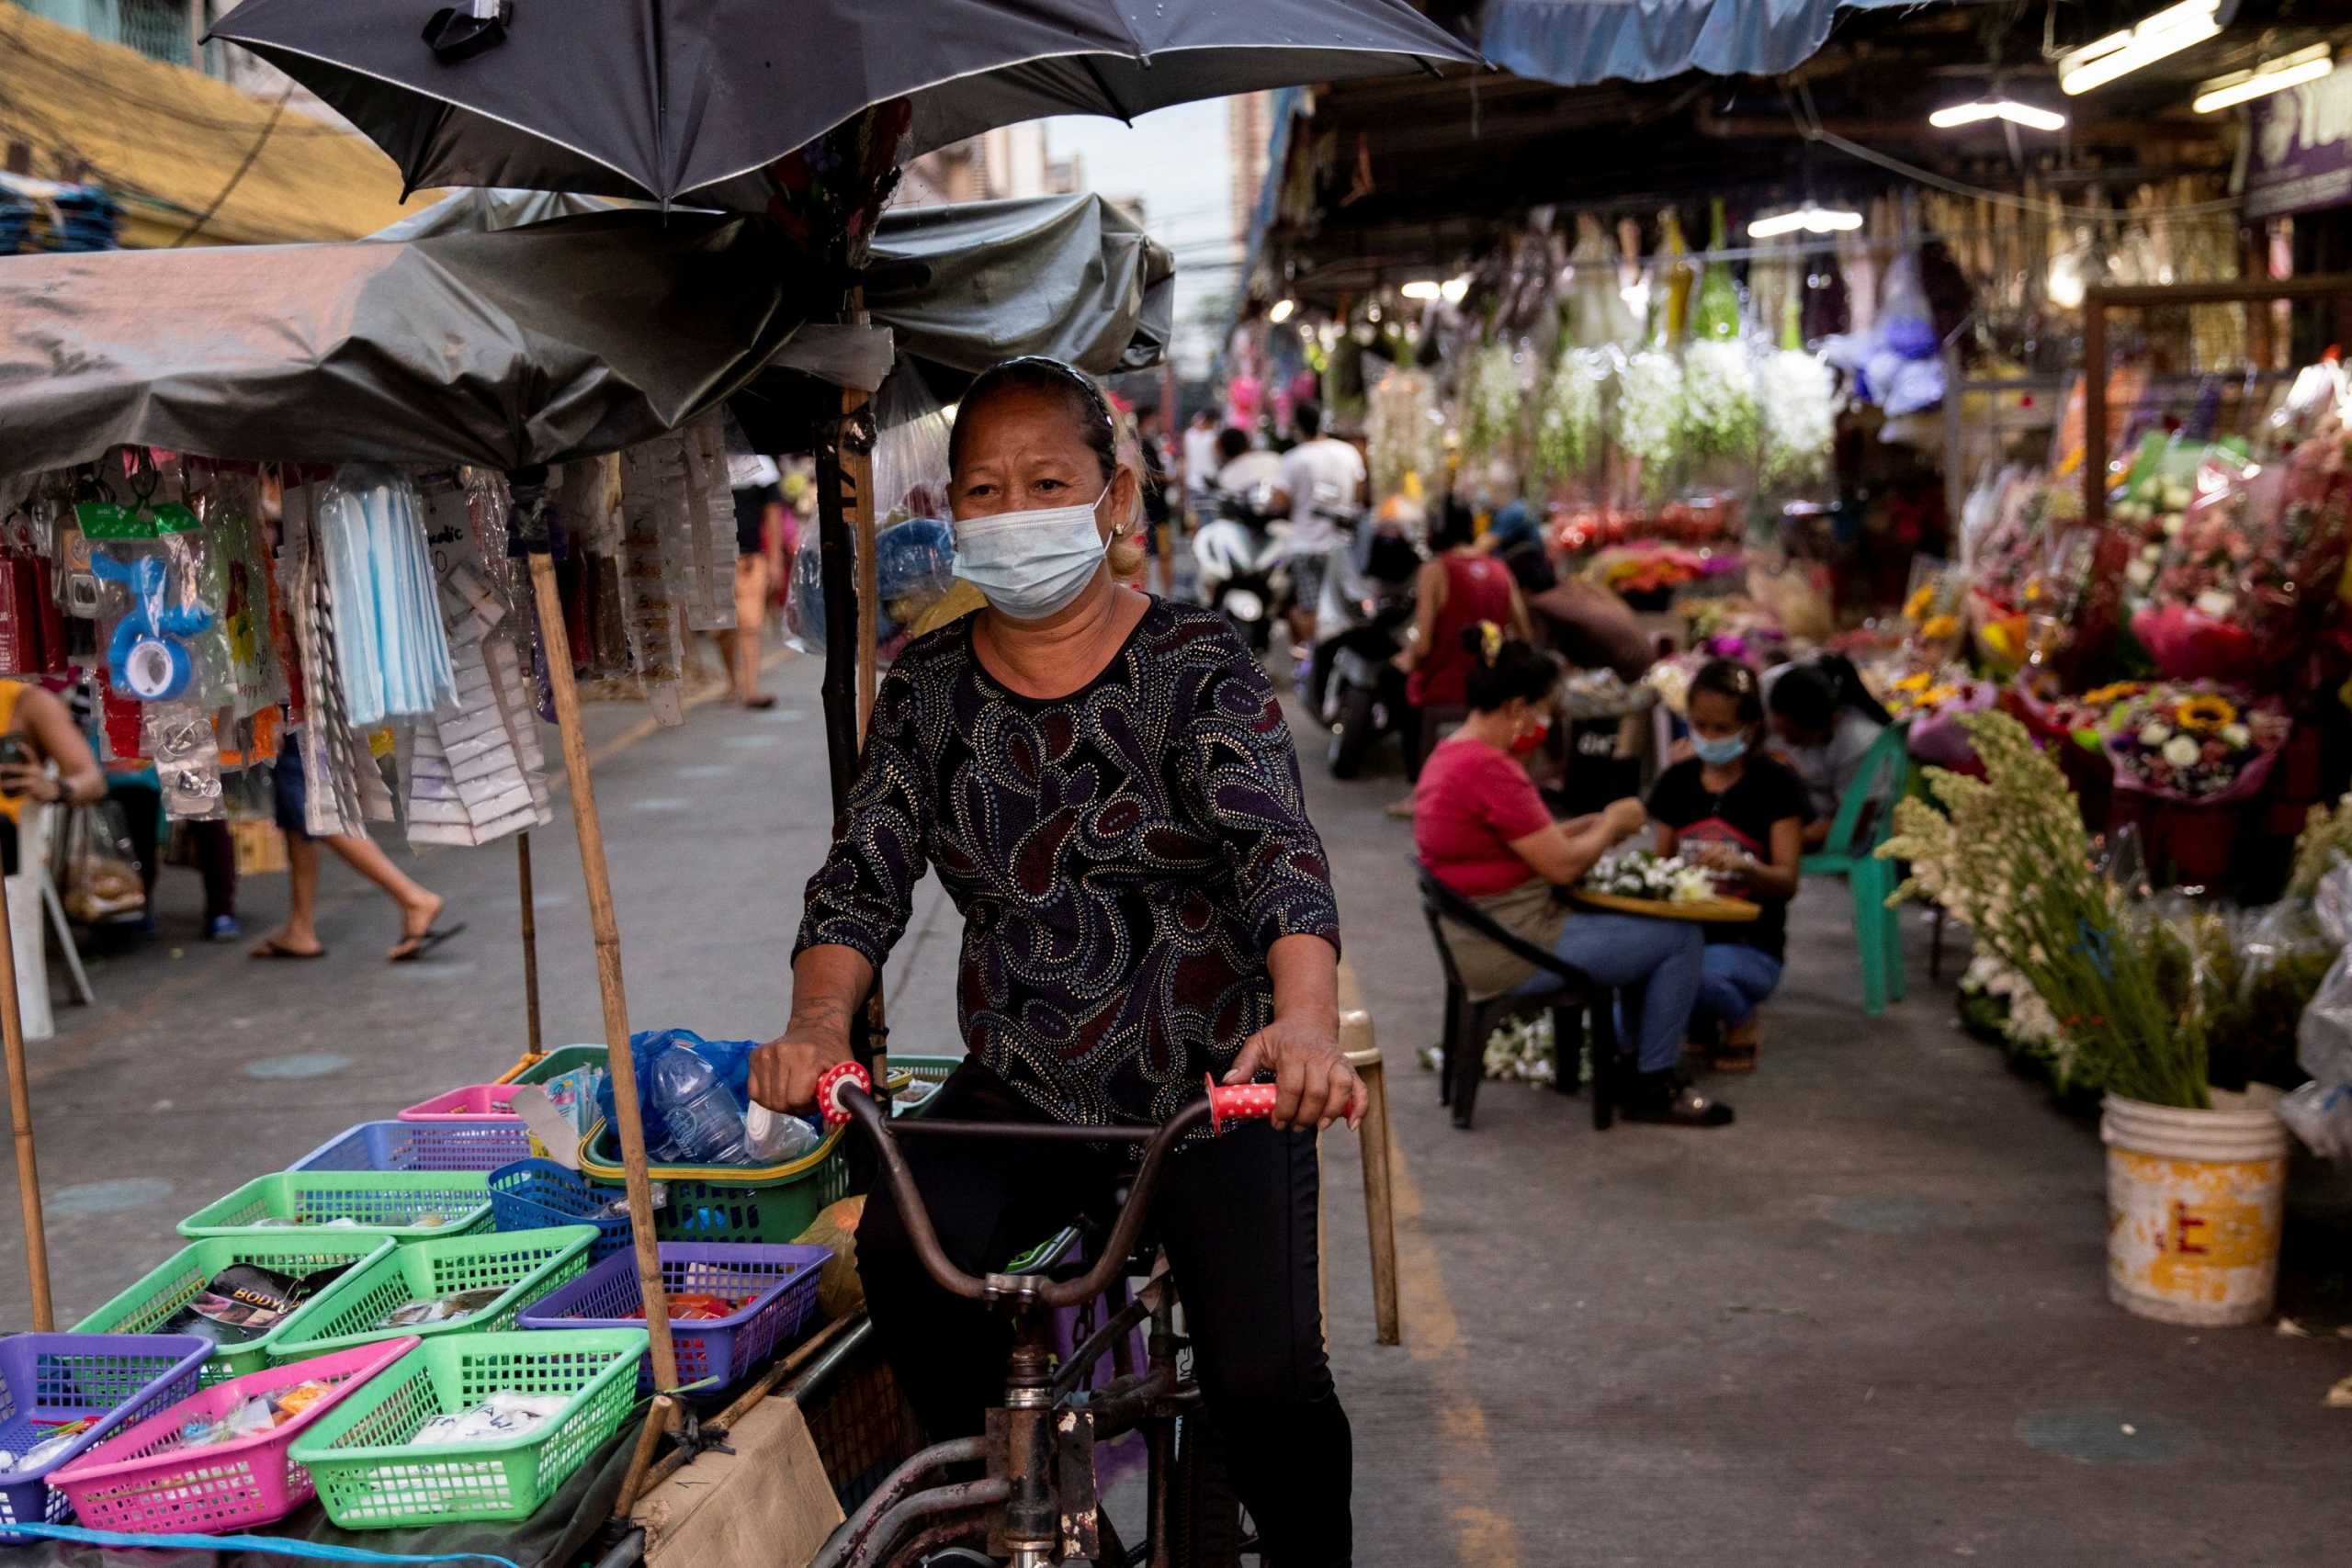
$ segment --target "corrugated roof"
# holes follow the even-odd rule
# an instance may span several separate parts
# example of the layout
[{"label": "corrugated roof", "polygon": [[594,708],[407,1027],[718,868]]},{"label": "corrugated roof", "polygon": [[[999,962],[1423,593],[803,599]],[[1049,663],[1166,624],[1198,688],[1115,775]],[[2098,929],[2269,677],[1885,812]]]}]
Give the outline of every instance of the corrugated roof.
[{"label": "corrugated roof", "polygon": [[121,241],[126,247],[168,246],[219,199],[219,209],[186,243],[260,243],[359,238],[437,198],[441,192],[422,193],[403,205],[397,167],[367,140],[183,67],[164,63],[0,2],[0,158],[18,162],[17,147],[29,149],[28,175],[101,183],[122,206]]}]

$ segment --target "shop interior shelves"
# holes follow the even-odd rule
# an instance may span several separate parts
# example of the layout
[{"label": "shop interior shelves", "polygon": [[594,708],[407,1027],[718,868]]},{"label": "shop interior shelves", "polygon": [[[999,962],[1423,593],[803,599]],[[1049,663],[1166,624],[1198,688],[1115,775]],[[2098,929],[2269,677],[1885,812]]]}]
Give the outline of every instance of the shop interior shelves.
[{"label": "shop interior shelves", "polygon": [[[636,1404],[637,1368],[649,1342],[644,1329],[448,1335],[422,1344],[323,1417],[294,1449],[293,1459],[311,1472],[328,1517],[349,1530],[528,1517],[624,1424]],[[534,1431],[502,1439],[420,1447],[413,1439],[432,1416],[462,1415],[499,1392],[566,1395],[564,1407]]]},{"label": "shop interior shelves", "polygon": [[[330,1303],[311,1303],[288,1318],[287,1332],[271,1354],[277,1362],[314,1356],[412,1334],[431,1340],[454,1335],[498,1332],[511,1326],[521,1310],[584,1271],[594,1227],[571,1225],[505,1234],[497,1233],[420,1241],[399,1246],[367,1264]],[[435,1323],[387,1326],[386,1318],[410,1302],[430,1302],[459,1292],[495,1290],[500,1294],[466,1316]]]},{"label": "shop interior shelves", "polygon": [[[65,1495],[79,1523],[86,1528],[138,1533],[232,1532],[276,1522],[308,1502],[315,1491],[310,1473],[290,1460],[291,1446],[340,1402],[416,1347],[418,1339],[409,1337],[251,1373],[216,1384],[107,1438],[51,1476],[51,1484]],[[219,1421],[252,1397],[277,1395],[311,1381],[328,1385],[326,1392],[280,1424],[245,1437],[194,1448],[185,1441],[188,1426]]]},{"label": "shop interior shelves", "polygon": [[442,1122],[373,1121],[355,1125],[287,1168],[291,1170],[425,1171],[430,1170],[489,1171],[533,1153],[529,1133],[517,1118],[496,1118]]},{"label": "shop interior shelves", "polygon": [[255,1179],[182,1221],[177,1229],[188,1237],[334,1230],[364,1231],[404,1241],[471,1234],[490,1224],[488,1174],[475,1171],[391,1172],[306,1170],[269,1174]]},{"label": "shop interior shelves", "polygon": [[0,1542],[22,1542],[34,1539],[7,1530],[9,1526],[62,1523],[70,1509],[68,1499],[50,1484],[51,1477],[127,1423],[141,1420],[196,1392],[199,1369],[213,1348],[209,1341],[195,1336],[28,1333],[0,1340],[0,1447],[18,1460],[62,1427],[87,1418],[93,1424],[39,1465],[2,1472],[8,1479],[0,1485]]},{"label": "shop interior shelves", "polygon": [[326,1309],[375,1260],[392,1253],[398,1244],[378,1234],[320,1232],[206,1238],[190,1244],[74,1326],[76,1334],[153,1334],[163,1328],[220,1271],[233,1264],[253,1264],[278,1273],[299,1276],[338,1266],[345,1270],[288,1316],[251,1340],[214,1347],[199,1371],[205,1386],[266,1367],[276,1345],[306,1309]]}]

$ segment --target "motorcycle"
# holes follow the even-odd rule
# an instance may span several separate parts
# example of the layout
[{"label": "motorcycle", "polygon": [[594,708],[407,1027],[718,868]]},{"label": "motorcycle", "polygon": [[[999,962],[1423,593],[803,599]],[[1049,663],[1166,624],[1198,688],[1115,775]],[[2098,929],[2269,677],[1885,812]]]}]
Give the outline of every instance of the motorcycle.
[{"label": "motorcycle", "polygon": [[1288,587],[1284,540],[1289,525],[1271,510],[1272,487],[1261,485],[1246,491],[1216,491],[1215,515],[1196,531],[1191,545],[1202,603],[1224,614],[1255,652],[1266,651],[1272,626],[1285,607]]},{"label": "motorcycle", "polygon": [[1309,707],[1330,729],[1327,758],[1334,779],[1355,778],[1374,747],[1411,721],[1405,673],[1394,665],[1415,615],[1417,577],[1426,557],[1412,530],[1398,522],[1364,523],[1357,519],[1353,535],[1329,552],[1317,615],[1317,641],[1307,674]]}]

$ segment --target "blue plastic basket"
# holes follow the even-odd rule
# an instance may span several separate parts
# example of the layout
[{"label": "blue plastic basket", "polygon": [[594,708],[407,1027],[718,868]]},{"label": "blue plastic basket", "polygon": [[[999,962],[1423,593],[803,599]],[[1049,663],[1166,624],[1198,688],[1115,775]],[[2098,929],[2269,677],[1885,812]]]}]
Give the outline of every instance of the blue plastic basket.
[{"label": "blue plastic basket", "polygon": [[624,1194],[623,1187],[595,1182],[573,1170],[544,1158],[525,1158],[501,1168],[489,1174],[492,1227],[502,1233],[571,1224],[594,1224],[599,1234],[589,1248],[592,1267],[629,1247],[630,1223],[627,1213],[608,1211]]},{"label": "blue plastic basket", "polygon": [[[680,1387],[710,1379],[724,1387],[746,1380],[781,1347],[797,1337],[815,1303],[823,1266],[833,1257],[829,1248],[816,1246],[662,1242],[658,1248],[664,1290],[670,1293],[696,1292],[749,1296],[740,1309],[718,1320],[672,1320],[671,1329]],[[641,1327],[644,1324],[643,1292],[633,1254],[616,1254],[527,1308],[516,1321],[524,1329],[547,1330]],[[654,1391],[650,1354],[639,1372],[639,1393]]]},{"label": "blue plastic basket", "polygon": [[413,1123],[393,1120],[368,1122],[351,1127],[287,1168],[290,1170],[431,1171],[492,1171],[532,1154],[530,1135],[526,1125],[511,1118]]},{"label": "blue plastic basket", "polygon": [[[808,1229],[823,1207],[845,1195],[846,1162],[837,1143],[799,1179],[752,1185],[737,1185],[676,1177],[658,1178],[666,1198],[653,1218],[656,1236],[662,1241],[778,1245],[791,1243]],[[629,1224],[625,1213],[606,1210],[624,1195],[623,1184],[595,1179],[543,1159],[528,1159],[495,1170],[491,1176],[492,1226],[502,1232],[574,1224],[594,1224],[599,1233],[589,1252],[593,1263],[629,1246]]]},{"label": "blue plastic basket", "polygon": [[214,1348],[210,1340],[192,1335],[36,1334],[0,1339],[0,1448],[19,1457],[62,1425],[88,1417],[93,1423],[74,1442],[35,1471],[15,1472],[0,1492],[0,1542],[15,1543],[33,1540],[7,1530],[7,1525],[62,1523],[71,1510],[65,1496],[49,1487],[47,1477],[129,1422],[142,1420],[197,1393],[199,1369]]}]

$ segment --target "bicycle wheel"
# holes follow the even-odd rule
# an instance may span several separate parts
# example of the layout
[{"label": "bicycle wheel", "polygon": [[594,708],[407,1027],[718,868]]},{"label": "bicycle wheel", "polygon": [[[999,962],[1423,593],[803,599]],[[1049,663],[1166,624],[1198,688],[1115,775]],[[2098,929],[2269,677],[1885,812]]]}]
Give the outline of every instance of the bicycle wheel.
[{"label": "bicycle wheel", "polygon": [[1241,1504],[1232,1483],[1224,1442],[1200,1416],[1190,1416],[1178,1422],[1172,1479],[1175,1539],[1172,1559],[1175,1568],[1238,1568],[1244,1539]]}]

